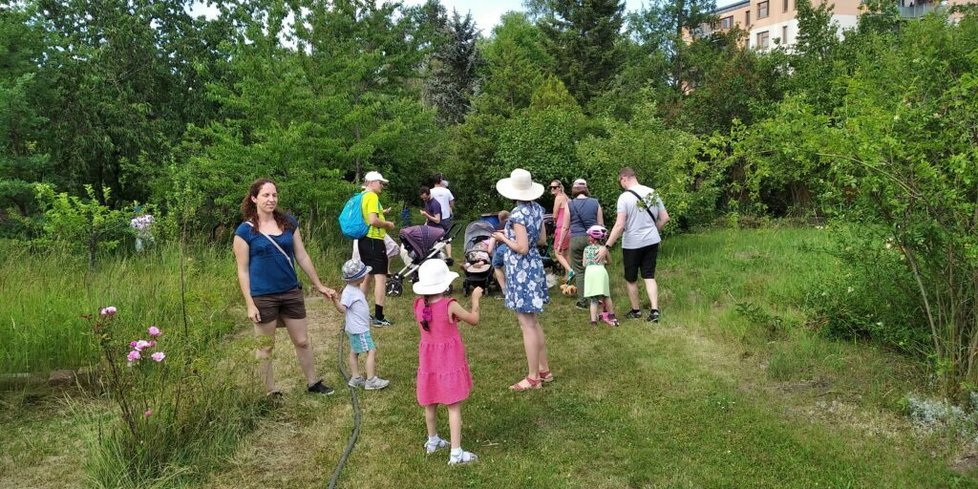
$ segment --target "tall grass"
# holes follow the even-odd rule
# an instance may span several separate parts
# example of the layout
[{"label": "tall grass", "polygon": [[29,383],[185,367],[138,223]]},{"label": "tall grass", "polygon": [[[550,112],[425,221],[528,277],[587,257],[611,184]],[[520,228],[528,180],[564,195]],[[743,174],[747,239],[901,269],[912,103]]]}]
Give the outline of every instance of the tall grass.
[{"label": "tall grass", "polygon": [[97,358],[97,345],[82,315],[97,312],[101,306],[113,305],[125,314],[136,335],[148,325],[157,325],[171,330],[184,328],[183,317],[187,318],[187,340],[194,343],[207,342],[231,330],[233,324],[226,312],[233,299],[240,294],[235,280],[233,258],[229,248],[197,247],[183,260],[185,301],[181,299],[181,263],[179,246],[162,246],[145,255],[102,260],[94,270],[89,270],[86,258],[56,249],[41,251],[13,243],[2,243],[0,247],[0,350],[0,372],[40,372],[61,368],[75,368],[92,364]]},{"label": "tall grass", "polygon": [[[85,459],[85,468],[92,486],[100,488],[165,488],[182,486],[222,466],[233,453],[241,441],[272,406],[263,400],[256,386],[240,385],[238,372],[251,370],[244,348],[234,348],[232,352],[222,351],[195,358],[192,364],[176,365],[178,374],[172,375],[167,384],[159,386],[166,392],[155,406],[152,416],[137,420],[136,435],[124,423],[114,419],[106,423],[87,440],[92,454]],[[178,356],[172,355],[166,361],[181,361]]]}]

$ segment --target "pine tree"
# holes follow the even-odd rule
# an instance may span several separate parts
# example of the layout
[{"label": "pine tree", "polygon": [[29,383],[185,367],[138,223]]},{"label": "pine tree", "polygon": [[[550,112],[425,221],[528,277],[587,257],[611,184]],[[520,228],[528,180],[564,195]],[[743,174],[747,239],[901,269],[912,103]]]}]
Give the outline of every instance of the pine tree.
[{"label": "pine tree", "polygon": [[430,72],[424,86],[424,98],[426,103],[436,109],[439,121],[446,124],[457,124],[462,122],[471,108],[471,100],[477,89],[477,69],[483,63],[476,49],[476,43],[478,35],[475,24],[470,13],[462,19],[454,9],[452,16],[443,26],[444,42],[434,50],[428,61]]},{"label": "pine tree", "polygon": [[619,70],[622,60],[621,52],[618,47],[623,21],[624,3],[619,0],[550,0],[543,12],[540,26],[546,40],[547,49],[555,59],[557,74],[571,93],[582,106],[607,88],[609,82]]}]

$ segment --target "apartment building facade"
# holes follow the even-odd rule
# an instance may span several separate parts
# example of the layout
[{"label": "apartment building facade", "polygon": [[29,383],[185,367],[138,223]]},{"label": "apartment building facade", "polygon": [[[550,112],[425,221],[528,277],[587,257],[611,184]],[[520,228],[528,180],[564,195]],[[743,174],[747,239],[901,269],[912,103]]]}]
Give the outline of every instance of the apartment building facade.
[{"label": "apartment building facade", "polygon": [[[725,31],[738,27],[748,33],[747,43],[752,49],[767,50],[781,45],[790,47],[795,44],[798,33],[797,13],[795,0],[744,0],[715,10],[718,21],[715,26],[704,26],[698,29],[697,35],[707,35],[715,31]],[[827,2],[833,4],[832,20],[842,30],[856,26],[858,17],[862,12],[862,0],[811,0],[815,6]],[[909,18],[920,17],[936,10],[958,4],[973,3],[974,0],[896,0],[900,14]]]}]

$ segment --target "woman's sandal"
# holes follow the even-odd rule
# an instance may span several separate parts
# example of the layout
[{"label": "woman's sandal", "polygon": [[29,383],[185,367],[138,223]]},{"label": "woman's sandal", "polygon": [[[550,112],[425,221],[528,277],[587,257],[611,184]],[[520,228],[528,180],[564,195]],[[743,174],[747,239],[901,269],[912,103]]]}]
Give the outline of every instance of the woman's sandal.
[{"label": "woman's sandal", "polygon": [[[542,381],[537,379],[533,379],[527,376],[526,378],[517,383],[510,386],[509,389],[513,391],[518,392],[534,389],[540,389]],[[525,379],[527,385],[522,384]]]},{"label": "woman's sandal", "polygon": [[546,371],[540,371],[539,374],[539,379],[541,382],[548,383],[553,381],[554,377],[550,370]]}]

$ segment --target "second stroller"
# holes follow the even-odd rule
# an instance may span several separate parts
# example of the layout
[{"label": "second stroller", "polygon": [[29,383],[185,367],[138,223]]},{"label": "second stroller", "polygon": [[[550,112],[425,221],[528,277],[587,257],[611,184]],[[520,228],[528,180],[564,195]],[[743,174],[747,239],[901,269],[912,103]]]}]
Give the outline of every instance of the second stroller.
[{"label": "second stroller", "polygon": [[492,257],[495,247],[495,240],[492,236],[496,229],[490,222],[483,220],[477,220],[466,226],[464,237],[463,263],[462,268],[464,272],[463,292],[466,296],[476,287],[481,287],[487,294],[494,290],[500,290],[493,276]]}]

